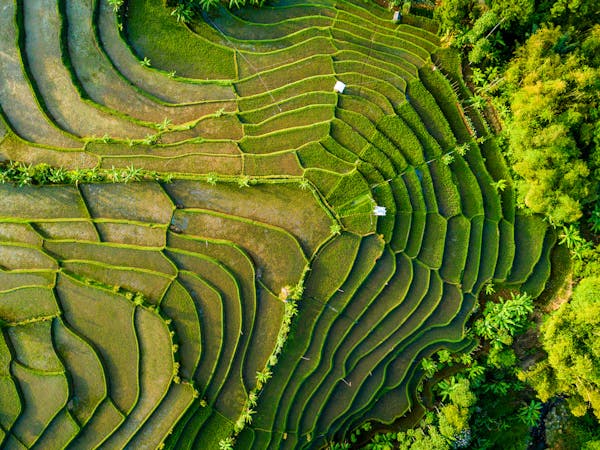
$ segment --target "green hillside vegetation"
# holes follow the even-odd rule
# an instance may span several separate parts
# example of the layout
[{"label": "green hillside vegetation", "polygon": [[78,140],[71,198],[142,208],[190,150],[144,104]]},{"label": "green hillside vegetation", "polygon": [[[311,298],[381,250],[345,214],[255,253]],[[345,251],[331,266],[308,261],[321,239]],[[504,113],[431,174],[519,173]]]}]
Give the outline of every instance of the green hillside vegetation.
[{"label": "green hillside vegetation", "polygon": [[[281,0],[271,3],[124,0],[11,0],[5,3],[0,25],[0,448],[55,448],[280,449],[336,447],[343,441],[373,446],[402,420],[417,428],[396,432],[397,445],[451,445],[480,441],[477,432],[468,433],[469,421],[481,419],[474,431],[501,418],[472,414],[476,405],[511,393],[488,388],[516,380],[514,345],[525,328],[535,298],[564,279],[564,243],[581,261],[576,278],[599,258],[576,226],[555,228],[576,221],[596,197],[592,85],[585,67],[571,78],[582,103],[564,111],[570,132],[561,165],[573,162],[577,172],[553,185],[538,183],[556,196],[537,204],[528,167],[517,147],[507,152],[460,75],[460,52],[443,48],[435,20],[407,12],[395,23],[391,11],[373,2]],[[522,376],[545,386],[542,401],[579,388],[567,364],[550,354]],[[567,404],[580,413],[597,404],[586,395],[598,386],[592,372]],[[582,366],[594,348],[584,317],[564,346],[581,346]],[[542,328],[549,347],[573,312],[567,304]],[[578,48],[575,60],[593,66],[593,40]],[[573,302],[592,304],[590,281],[577,287]],[[516,61],[511,73],[518,85],[523,70]],[[524,130],[521,135],[538,142],[537,130]],[[439,414],[424,412],[442,398]],[[556,60],[555,77],[568,76]],[[333,90],[337,80],[346,84],[342,92]],[[542,31],[555,40],[556,30]],[[578,154],[573,146],[589,145]]]}]

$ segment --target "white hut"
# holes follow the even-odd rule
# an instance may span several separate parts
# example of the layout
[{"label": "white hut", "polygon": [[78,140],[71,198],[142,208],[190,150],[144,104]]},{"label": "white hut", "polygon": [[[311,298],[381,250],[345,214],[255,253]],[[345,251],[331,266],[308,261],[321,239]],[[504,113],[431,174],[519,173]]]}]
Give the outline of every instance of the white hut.
[{"label": "white hut", "polygon": [[397,23],[400,22],[402,17],[401,14],[400,10],[395,10],[393,16],[393,20],[392,18],[393,23]]},{"label": "white hut", "polygon": [[375,206],[373,212],[374,215],[379,216],[386,216],[386,207],[382,206]]},{"label": "white hut", "polygon": [[343,93],[346,86],[345,83],[344,83],[340,81],[336,81],[336,82],[333,89],[334,89],[334,92],[341,93]]}]

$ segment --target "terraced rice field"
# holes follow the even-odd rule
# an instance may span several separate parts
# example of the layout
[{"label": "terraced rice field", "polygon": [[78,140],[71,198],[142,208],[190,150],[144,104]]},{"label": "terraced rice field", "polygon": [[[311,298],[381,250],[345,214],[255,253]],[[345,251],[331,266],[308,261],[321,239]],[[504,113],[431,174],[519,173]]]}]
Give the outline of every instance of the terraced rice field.
[{"label": "terraced rice field", "polygon": [[[459,68],[440,47],[433,23],[408,15],[401,24],[392,24],[390,11],[358,0],[283,0],[261,9],[219,10],[189,27],[178,24],[159,0],[130,0],[119,17],[105,0],[5,0],[0,13],[0,156],[5,159],[77,169],[108,169],[120,172],[130,167],[173,174],[173,181],[33,186],[0,185],[0,447],[10,449],[107,448],[216,448],[231,432],[257,384],[257,373],[271,363],[284,315],[286,291],[302,282],[305,288],[289,338],[260,393],[252,421],[237,438],[236,449],[318,448],[367,419],[390,423],[413,408],[420,360],[439,348],[465,348],[464,329],[483,286],[490,282],[522,287],[537,296],[549,276],[549,253],[556,239],[540,219],[516,212],[508,169],[479,115],[465,105]],[[332,91],[337,80],[347,84],[343,94]],[[375,205],[386,207],[386,216],[373,215]],[[501,179],[508,183],[503,193],[493,187]]]}]

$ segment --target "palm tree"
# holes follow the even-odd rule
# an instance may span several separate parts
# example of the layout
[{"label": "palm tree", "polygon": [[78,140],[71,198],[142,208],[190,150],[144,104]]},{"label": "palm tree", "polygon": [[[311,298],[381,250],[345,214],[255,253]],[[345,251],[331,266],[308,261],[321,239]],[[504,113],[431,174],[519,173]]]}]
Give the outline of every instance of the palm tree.
[{"label": "palm tree", "polygon": [[31,174],[32,170],[31,165],[24,165],[24,164],[20,166],[18,171],[16,175],[16,181],[19,187],[31,184],[33,180]]},{"label": "palm tree", "polygon": [[200,0],[200,4],[202,9],[206,11],[207,11],[218,4],[219,2],[219,0]]},{"label": "palm tree", "polygon": [[303,178],[299,181],[299,185],[300,189],[305,190],[309,188],[310,184],[308,180],[309,179]]},{"label": "palm tree", "polygon": [[498,382],[493,382],[485,385],[484,388],[485,390],[489,391],[494,394],[499,396],[503,396],[507,394],[510,389],[510,383],[509,383],[505,381],[496,381]]},{"label": "palm tree", "polygon": [[250,408],[246,408],[242,413],[241,417],[246,424],[251,424],[252,422],[252,415],[256,413],[255,412],[254,410]]},{"label": "palm tree", "polygon": [[155,134],[153,135],[149,134],[143,139],[142,143],[145,145],[155,145],[158,141],[159,136]]},{"label": "palm tree", "polygon": [[559,237],[560,237],[559,244],[564,244],[570,249],[574,248],[576,243],[582,239],[579,233],[579,229],[575,225],[571,224],[568,227],[563,225],[563,230]]},{"label": "palm tree", "polygon": [[478,68],[474,67],[472,70],[472,74],[471,79],[474,84],[478,86],[483,86],[485,85],[487,81],[486,77],[483,72]]},{"label": "palm tree", "polygon": [[157,181],[161,181],[165,183],[172,183],[174,177],[173,173],[169,172],[165,173],[164,173],[157,176]]},{"label": "palm tree", "polygon": [[452,393],[457,387],[457,383],[456,379],[453,375],[450,379],[446,379],[439,382],[437,385],[438,394],[442,397],[442,401],[446,401],[450,397]]},{"label": "palm tree", "polygon": [[165,117],[164,120],[156,125],[158,130],[163,131],[167,130],[170,126],[171,125],[171,121],[170,119]]},{"label": "palm tree", "polygon": [[124,0],[108,0],[108,4],[111,6],[112,6],[114,12],[118,12],[119,8],[123,5]]},{"label": "palm tree", "polygon": [[498,181],[494,182],[491,183],[492,187],[494,187],[497,191],[502,192],[506,189],[507,185],[507,181],[504,179],[499,179]]},{"label": "palm tree", "polygon": [[447,363],[451,363],[452,357],[452,355],[449,350],[445,349],[444,349],[437,352],[437,356],[440,363],[444,364]]},{"label": "palm tree", "polygon": [[144,67],[150,67],[151,65],[151,61],[148,57],[144,57],[144,59],[140,61],[140,65],[142,65]]},{"label": "palm tree", "polygon": [[454,155],[453,155],[449,153],[445,153],[441,158],[441,162],[446,165],[448,166],[454,162]]},{"label": "palm tree", "polygon": [[485,372],[485,367],[482,366],[476,363],[467,368],[467,378],[471,381],[475,380],[483,376]]},{"label": "palm tree", "polygon": [[132,165],[128,167],[125,171],[121,172],[122,178],[122,180],[126,183],[133,181],[138,181],[140,180],[142,171],[138,168],[134,168],[133,163]]},{"label": "palm tree", "polygon": [[177,22],[188,23],[192,20],[193,12],[189,5],[179,4],[171,13],[171,15],[176,17]]},{"label": "palm tree", "polygon": [[473,362],[473,358],[471,354],[469,353],[465,353],[457,357],[459,358],[460,363],[466,366],[468,366],[472,364]]},{"label": "palm tree", "polygon": [[244,175],[238,178],[238,185],[240,188],[244,187],[248,187],[250,182],[250,178],[248,175]]},{"label": "palm tree", "polygon": [[222,450],[233,450],[233,446],[235,442],[233,438],[234,437],[228,437],[219,441],[219,449]]},{"label": "palm tree", "polygon": [[571,251],[572,256],[579,260],[580,261],[582,260],[586,251],[592,249],[594,245],[590,242],[582,238],[576,242],[574,247]]},{"label": "palm tree", "polygon": [[257,405],[257,401],[258,397],[257,393],[253,391],[252,390],[249,394],[248,399],[248,405],[252,407],[254,407]]},{"label": "palm tree", "polygon": [[486,104],[486,100],[482,97],[478,95],[471,97],[469,104],[474,108],[479,111],[483,110]]},{"label": "palm tree", "polygon": [[267,368],[266,368],[261,371],[257,372],[256,377],[257,379],[257,388],[261,389],[258,386],[259,384],[262,388],[262,385],[268,381],[272,375],[271,371]]},{"label": "palm tree", "polygon": [[216,173],[212,172],[207,175],[207,183],[211,185],[216,185],[218,180],[218,177]]},{"label": "palm tree", "polygon": [[107,177],[109,179],[114,183],[116,183],[120,181],[121,175],[121,171],[112,166],[110,170],[108,170]]},{"label": "palm tree", "polygon": [[234,432],[235,434],[239,434],[245,427],[245,422],[243,416],[239,416],[234,425]]},{"label": "palm tree", "polygon": [[422,360],[421,364],[427,378],[432,378],[436,371],[437,371],[438,367],[437,363],[432,359],[430,358],[426,358]]},{"label": "palm tree", "polygon": [[229,9],[233,9],[233,7],[238,8],[239,8],[244,5],[246,1],[244,0],[229,0]]},{"label": "palm tree", "polygon": [[538,401],[532,399],[530,403],[525,405],[519,410],[518,415],[519,419],[525,424],[530,427],[532,427],[536,425],[541,415],[542,404]]},{"label": "palm tree", "polygon": [[464,156],[470,148],[468,142],[467,144],[466,142],[462,144],[457,146],[455,149],[456,153],[460,155],[460,156]]},{"label": "palm tree", "polygon": [[61,167],[57,167],[59,168],[53,168],[48,178],[49,182],[57,184],[64,183],[67,177],[67,172]]}]

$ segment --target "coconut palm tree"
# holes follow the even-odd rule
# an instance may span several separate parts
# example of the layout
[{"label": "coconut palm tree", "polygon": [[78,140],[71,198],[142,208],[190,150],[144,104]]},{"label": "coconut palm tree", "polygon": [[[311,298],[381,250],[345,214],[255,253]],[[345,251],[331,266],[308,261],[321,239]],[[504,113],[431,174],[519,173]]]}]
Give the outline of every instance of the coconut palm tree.
[{"label": "coconut palm tree", "polygon": [[32,166],[23,164],[24,165],[20,165],[19,169],[16,175],[15,181],[20,187],[31,184],[33,180],[32,175]]},{"label": "coconut palm tree", "polygon": [[448,166],[454,162],[454,155],[453,155],[449,153],[445,153],[441,158],[441,162],[446,165]]},{"label": "coconut palm tree", "polygon": [[241,188],[245,187],[249,187],[250,179],[251,178],[247,175],[243,175],[238,178],[238,186]]},{"label": "coconut palm tree", "polygon": [[255,407],[257,404],[258,396],[256,392],[252,391],[251,391],[248,396],[248,405],[251,407]]},{"label": "coconut palm tree", "polygon": [[582,239],[579,233],[579,229],[575,225],[571,224],[568,227],[563,225],[563,230],[559,236],[560,240],[559,239],[559,244],[564,244],[570,249],[574,248],[576,243]]},{"label": "coconut palm tree", "polygon": [[495,190],[499,192],[503,192],[506,189],[507,185],[507,181],[504,179],[499,179],[498,181],[494,182],[491,183],[492,187],[494,187]]},{"label": "coconut palm tree", "polygon": [[123,4],[124,2],[124,0],[108,0],[108,4],[112,7],[114,12],[118,12],[118,11]]},{"label": "coconut palm tree", "polygon": [[303,178],[299,181],[299,185],[300,189],[305,190],[309,188],[310,184],[308,180],[309,179]]},{"label": "coconut palm tree", "polygon": [[218,5],[219,1],[220,0],[200,0],[200,5],[203,10],[207,11],[214,7],[214,6]]},{"label": "coconut palm tree", "polygon": [[536,425],[541,415],[542,404],[534,399],[532,399],[530,403],[525,405],[519,410],[518,415],[519,419],[525,424],[530,427],[532,427]]},{"label": "coconut palm tree", "polygon": [[456,153],[460,155],[460,156],[464,156],[470,148],[468,142],[467,144],[466,142],[462,144],[457,146],[455,149]]},{"label": "coconut palm tree", "polygon": [[473,381],[480,378],[484,375],[485,371],[485,367],[482,366],[476,363],[468,367],[467,372],[467,378],[471,381]]},{"label": "coconut palm tree", "polygon": [[448,379],[443,380],[438,383],[436,387],[439,395],[442,397],[442,401],[446,401],[450,396],[457,386],[457,379],[453,376]]},{"label": "coconut palm tree", "polygon": [[159,136],[155,134],[149,134],[143,139],[142,143],[145,145],[155,145],[158,141]]},{"label": "coconut palm tree", "polygon": [[483,71],[478,68],[474,67],[472,70],[472,74],[471,79],[474,84],[478,86],[483,86],[487,83],[487,78],[483,72]]},{"label": "coconut palm tree", "polygon": [[134,168],[133,163],[131,166],[127,167],[125,171],[122,171],[121,176],[122,174],[122,180],[126,183],[134,181],[138,181],[141,179],[142,171],[142,170],[138,168]]},{"label": "coconut palm tree", "polygon": [[216,173],[212,172],[207,175],[207,183],[211,185],[216,185],[218,180],[218,177]]},{"label": "coconut palm tree", "polygon": [[485,106],[486,105],[486,101],[482,96],[476,95],[471,98],[469,102],[471,106],[477,110],[481,111]]},{"label": "coconut palm tree", "polygon": [[219,449],[222,450],[233,450],[233,446],[235,442],[233,438],[234,437],[228,437],[219,441]]},{"label": "coconut palm tree", "polygon": [[67,178],[67,172],[61,167],[57,167],[59,168],[53,168],[50,173],[48,177],[48,182],[56,184],[60,184],[65,182]]},{"label": "coconut palm tree", "polygon": [[189,5],[183,4],[179,4],[171,13],[171,15],[176,17],[177,22],[188,23],[192,20],[193,16],[193,11]]},{"label": "coconut palm tree", "polygon": [[163,131],[167,130],[170,126],[171,125],[171,121],[170,119],[165,117],[163,121],[162,122],[157,124],[156,126],[158,130]]},{"label": "coconut palm tree", "polygon": [[438,369],[438,365],[437,364],[433,359],[429,358],[424,358],[421,363],[421,365],[424,371],[427,378],[432,378],[435,373]]},{"label": "coconut palm tree", "polygon": [[252,416],[255,412],[254,410],[250,408],[247,408],[242,412],[241,417],[246,424],[251,424],[253,419]]},{"label": "coconut palm tree", "polygon": [[261,371],[256,372],[257,385],[257,389],[259,389],[270,379],[272,375],[271,371],[267,368],[266,368]]}]

